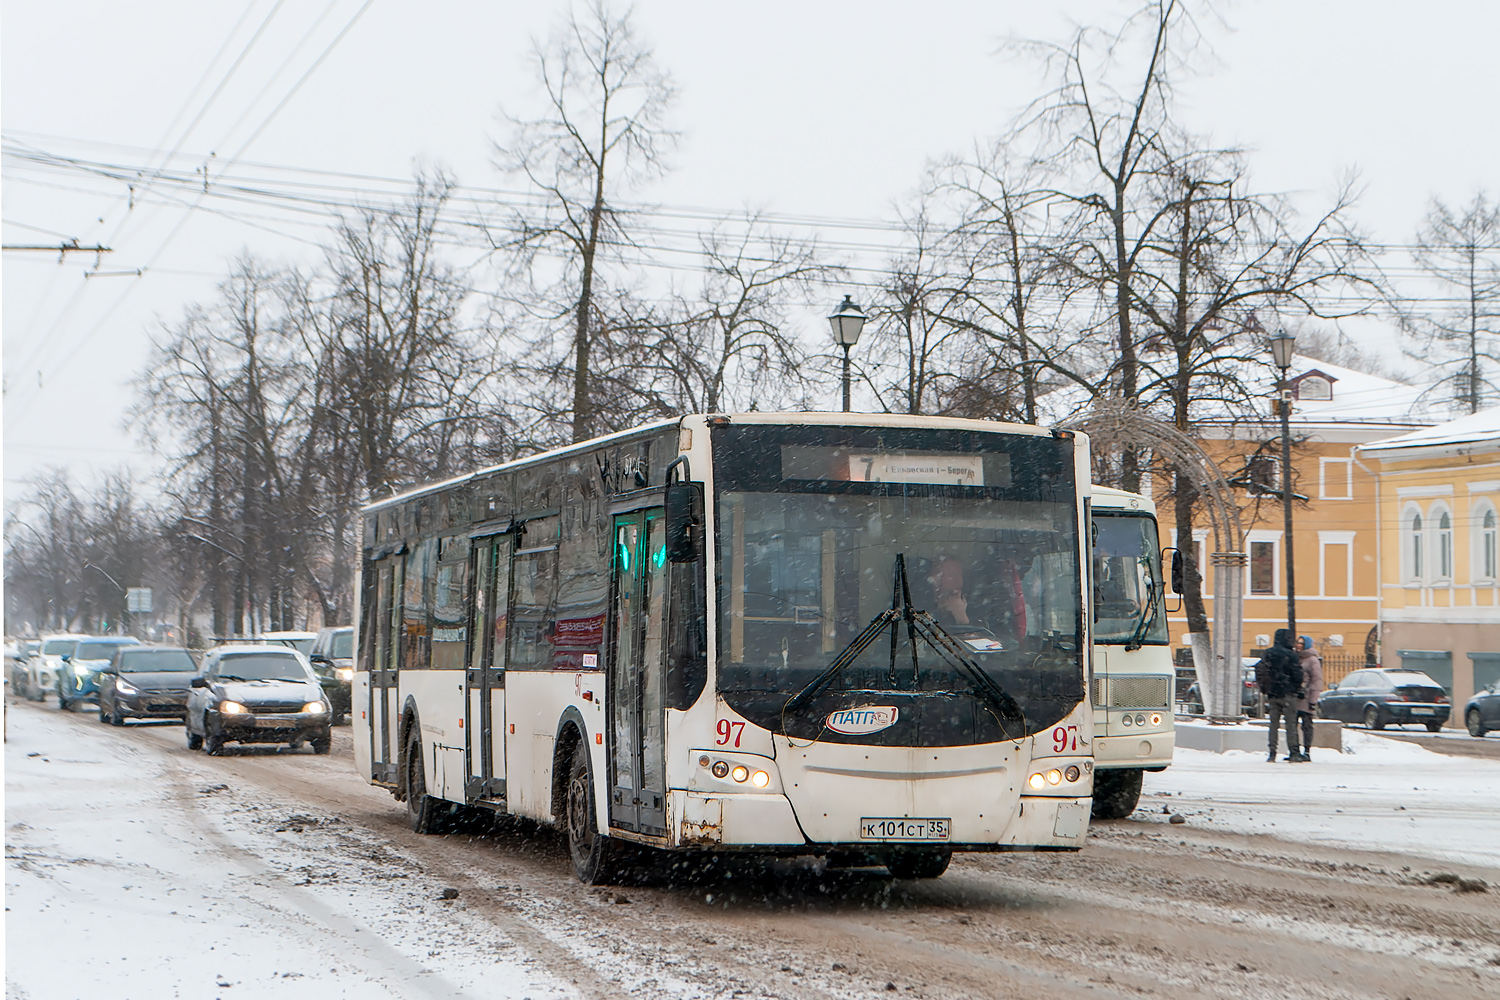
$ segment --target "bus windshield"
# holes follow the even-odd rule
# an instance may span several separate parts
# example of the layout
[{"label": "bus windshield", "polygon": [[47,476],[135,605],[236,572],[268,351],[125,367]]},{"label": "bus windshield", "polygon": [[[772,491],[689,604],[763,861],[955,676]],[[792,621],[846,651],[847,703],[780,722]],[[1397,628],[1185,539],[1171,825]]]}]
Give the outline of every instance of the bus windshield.
[{"label": "bus windshield", "polygon": [[827,714],[868,696],[918,718],[922,724],[890,739],[920,745],[956,745],[1019,737],[1056,722],[1081,698],[1081,606],[1071,444],[1046,437],[864,428],[750,426],[724,428],[715,441],[720,592],[718,688],[737,711],[777,732],[818,738]]},{"label": "bus windshield", "polygon": [[1156,522],[1150,516],[1107,513],[1096,508],[1094,512],[1093,562],[1095,583],[1095,643],[1119,645],[1168,644],[1168,635],[1160,568]]}]

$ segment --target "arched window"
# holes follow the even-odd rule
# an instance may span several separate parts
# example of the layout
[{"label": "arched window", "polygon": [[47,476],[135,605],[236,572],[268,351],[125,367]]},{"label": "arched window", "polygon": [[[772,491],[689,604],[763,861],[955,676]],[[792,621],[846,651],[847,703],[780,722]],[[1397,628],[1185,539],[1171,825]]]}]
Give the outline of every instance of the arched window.
[{"label": "arched window", "polygon": [[1500,568],[1500,532],[1497,528],[1497,515],[1495,509],[1491,507],[1485,511],[1481,519],[1480,542],[1480,563],[1483,573],[1483,579],[1494,581]]},{"label": "arched window", "polygon": [[1420,513],[1412,513],[1408,523],[1407,542],[1406,546],[1408,566],[1408,579],[1419,580],[1423,577],[1423,522]]},{"label": "arched window", "polygon": [[1438,517],[1437,522],[1437,534],[1438,578],[1445,580],[1451,580],[1453,575],[1453,543],[1451,515],[1446,511],[1442,511]]}]

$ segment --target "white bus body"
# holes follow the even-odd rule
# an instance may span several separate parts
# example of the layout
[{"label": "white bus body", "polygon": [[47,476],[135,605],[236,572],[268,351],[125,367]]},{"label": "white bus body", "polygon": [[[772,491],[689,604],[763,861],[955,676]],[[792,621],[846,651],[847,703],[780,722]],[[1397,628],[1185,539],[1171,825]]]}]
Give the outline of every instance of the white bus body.
[{"label": "white bus body", "polygon": [[1093,779],[1092,710],[1086,695],[1088,443],[1082,435],[979,421],[883,415],[758,413],[683,417],[565,448],[414,491],[365,508],[352,713],[358,772],[405,801],[414,829],[429,831],[480,809],[563,825],[580,879],[607,882],[638,848],[828,856],[886,865],[898,876],[938,876],[954,851],[1079,850],[1085,838]]},{"label": "white bus body", "polygon": [[1094,617],[1093,679],[1094,741],[1096,780],[1092,816],[1111,819],[1127,817],[1138,805],[1144,771],[1160,771],[1171,763],[1175,744],[1173,705],[1174,668],[1169,644],[1156,507],[1147,497],[1095,485],[1092,489]]}]

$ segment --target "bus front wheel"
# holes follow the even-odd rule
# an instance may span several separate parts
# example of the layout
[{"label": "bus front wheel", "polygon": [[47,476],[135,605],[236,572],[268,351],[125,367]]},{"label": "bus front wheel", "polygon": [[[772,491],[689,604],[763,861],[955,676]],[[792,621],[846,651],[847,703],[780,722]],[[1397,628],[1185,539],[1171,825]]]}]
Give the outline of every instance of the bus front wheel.
[{"label": "bus front wheel", "polygon": [[1095,770],[1092,815],[1094,819],[1124,819],[1136,810],[1141,792],[1144,772],[1140,768]]},{"label": "bus front wheel", "polygon": [[566,801],[567,834],[570,853],[577,876],[584,884],[595,885],[610,884],[618,879],[620,871],[620,846],[599,831],[597,827],[594,793],[588,747],[581,740],[576,747],[571,761]]},{"label": "bus front wheel", "polygon": [[926,879],[939,877],[947,870],[953,853],[946,850],[911,850],[888,858],[885,864],[892,877],[899,879]]}]

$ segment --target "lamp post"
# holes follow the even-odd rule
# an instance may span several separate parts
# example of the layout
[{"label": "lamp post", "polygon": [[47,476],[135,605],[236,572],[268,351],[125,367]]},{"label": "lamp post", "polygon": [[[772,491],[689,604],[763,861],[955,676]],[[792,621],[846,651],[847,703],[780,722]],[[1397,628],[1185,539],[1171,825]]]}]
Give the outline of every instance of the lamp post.
[{"label": "lamp post", "polygon": [[829,318],[835,342],[842,348],[843,354],[842,377],[842,408],[845,413],[851,410],[850,394],[850,349],[857,343],[867,316],[860,307],[854,303],[849,295],[845,295],[843,301]]},{"label": "lamp post", "polygon": [[1295,338],[1282,330],[1270,342],[1275,363],[1280,371],[1279,390],[1282,459],[1281,464],[1282,494],[1284,513],[1284,554],[1288,626],[1292,634],[1294,649],[1296,643],[1295,582],[1293,550],[1293,522],[1291,476],[1291,447],[1289,421],[1291,406],[1291,388],[1288,376],[1293,357]]}]

